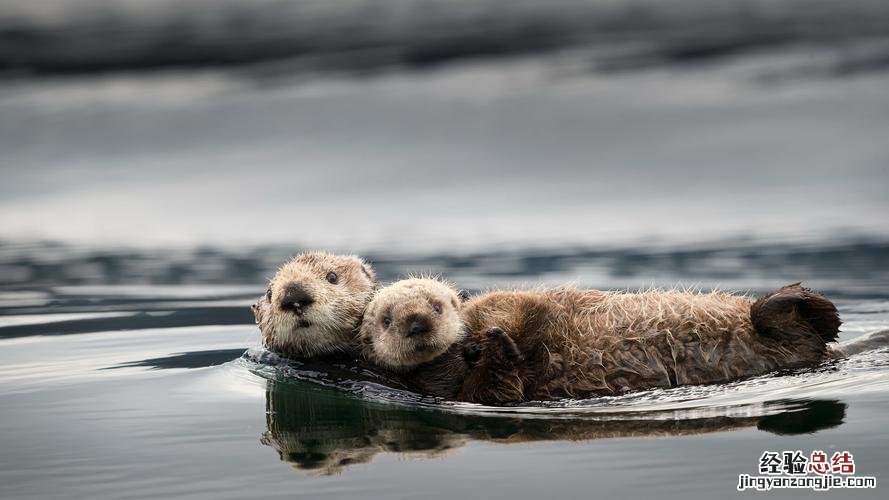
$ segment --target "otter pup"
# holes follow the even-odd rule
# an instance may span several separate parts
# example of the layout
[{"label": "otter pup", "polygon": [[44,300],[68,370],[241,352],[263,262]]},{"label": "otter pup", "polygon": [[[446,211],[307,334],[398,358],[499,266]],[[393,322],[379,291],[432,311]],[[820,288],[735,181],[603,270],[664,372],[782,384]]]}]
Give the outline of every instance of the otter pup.
[{"label": "otter pup", "polygon": [[322,252],[301,253],[280,268],[270,282],[267,292],[252,308],[261,332],[263,344],[269,349],[289,356],[310,357],[337,354],[356,354],[358,350],[357,329],[361,322],[364,309],[378,285],[375,275],[369,264],[355,256],[330,254]]},{"label": "otter pup", "polygon": [[505,350],[518,355],[515,345],[502,331],[483,338],[464,340],[465,332],[460,312],[465,296],[449,283],[435,278],[408,278],[394,283],[378,291],[367,307],[359,332],[364,356],[374,364],[398,373],[405,382],[424,394],[451,399],[457,398],[461,383],[485,350],[492,357]]},{"label": "otter pup", "polygon": [[[430,307],[428,297],[453,297],[456,292],[441,283],[420,283],[399,295],[380,292],[369,306],[360,331],[369,358],[383,366],[408,368],[420,386],[450,387],[458,400],[486,403],[614,395],[628,391],[691,384],[722,382],[784,368],[812,366],[830,357],[826,343],[836,339],[840,322],[835,306],[824,297],[795,283],[755,300],[720,292],[700,293],[655,290],[638,293],[621,293],[565,288],[518,291],[498,291],[484,294],[463,304],[440,300],[441,304],[460,311],[458,322]],[[403,337],[405,320],[421,314],[433,327],[425,334],[463,340],[445,350],[442,343],[426,337],[420,345],[388,331],[394,323]],[[398,308],[396,302],[405,302],[406,294],[418,299]],[[429,356],[438,351],[439,358]]]}]

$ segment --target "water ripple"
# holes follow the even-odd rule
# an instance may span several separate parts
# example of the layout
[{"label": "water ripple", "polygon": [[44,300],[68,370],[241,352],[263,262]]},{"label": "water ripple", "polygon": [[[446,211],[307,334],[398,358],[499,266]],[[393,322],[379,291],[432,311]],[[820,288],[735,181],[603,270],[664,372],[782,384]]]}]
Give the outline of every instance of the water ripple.
[{"label": "water ripple", "polygon": [[675,420],[726,417],[759,417],[797,410],[813,399],[837,398],[860,394],[885,393],[889,388],[889,349],[881,349],[826,363],[816,368],[782,371],[725,384],[700,385],[642,391],[624,395],[575,400],[537,401],[505,406],[490,406],[452,401],[420,395],[404,388],[397,380],[356,365],[342,364],[326,365],[322,363],[289,360],[261,348],[251,348],[236,362],[248,370],[267,379],[281,383],[308,382],[341,391],[371,402],[399,405],[419,409],[432,409],[455,413],[479,415],[501,415],[544,418],[572,418],[581,417],[599,419]]}]

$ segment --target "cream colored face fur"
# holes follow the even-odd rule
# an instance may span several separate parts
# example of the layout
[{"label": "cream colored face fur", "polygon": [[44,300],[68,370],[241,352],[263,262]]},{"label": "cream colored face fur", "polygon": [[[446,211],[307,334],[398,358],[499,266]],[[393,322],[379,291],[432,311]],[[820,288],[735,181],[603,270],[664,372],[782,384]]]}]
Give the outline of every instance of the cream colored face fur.
[{"label": "cream colored face fur", "polygon": [[462,322],[459,313],[462,304],[457,291],[451,286],[439,280],[427,278],[411,278],[399,281],[378,291],[366,309],[360,332],[364,355],[373,362],[385,368],[400,371],[404,371],[442,355],[452,344],[461,340],[463,336]]},{"label": "cream colored face fur", "polygon": [[359,345],[356,335],[365,308],[377,286],[376,278],[370,266],[358,257],[333,255],[325,253],[306,253],[297,256],[281,267],[271,281],[267,292],[253,308],[265,344],[269,349],[301,357],[309,357],[340,352],[356,351]]}]

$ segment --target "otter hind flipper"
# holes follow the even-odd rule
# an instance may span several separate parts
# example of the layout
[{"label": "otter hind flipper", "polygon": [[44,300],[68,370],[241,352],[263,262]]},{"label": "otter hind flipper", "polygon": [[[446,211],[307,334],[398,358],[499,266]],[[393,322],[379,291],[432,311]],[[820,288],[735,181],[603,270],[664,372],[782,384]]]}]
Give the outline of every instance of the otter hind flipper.
[{"label": "otter hind flipper", "polygon": [[785,286],[758,299],[751,307],[751,320],[756,331],[760,334],[768,337],[777,338],[789,333],[810,332],[816,334],[824,343],[836,341],[841,323],[836,306],[821,294],[804,287],[799,283]]}]

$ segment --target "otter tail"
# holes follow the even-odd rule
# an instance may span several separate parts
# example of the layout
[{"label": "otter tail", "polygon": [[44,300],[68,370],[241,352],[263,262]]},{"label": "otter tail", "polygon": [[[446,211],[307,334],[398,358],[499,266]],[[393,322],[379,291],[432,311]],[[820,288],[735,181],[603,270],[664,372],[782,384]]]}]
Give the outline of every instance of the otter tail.
[{"label": "otter tail", "polygon": [[828,350],[829,356],[836,359],[843,358],[856,354],[881,348],[889,346],[889,330],[883,330],[870,333],[854,339],[850,341],[841,343],[834,346],[830,346]]},{"label": "otter tail", "polygon": [[768,337],[779,338],[783,335],[795,333],[812,333],[826,343],[836,341],[841,322],[836,308],[833,303],[820,294],[804,287],[797,283],[785,286],[760,298],[751,306],[751,320],[758,333]]}]

